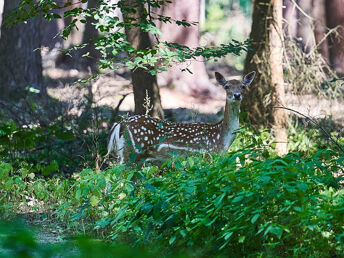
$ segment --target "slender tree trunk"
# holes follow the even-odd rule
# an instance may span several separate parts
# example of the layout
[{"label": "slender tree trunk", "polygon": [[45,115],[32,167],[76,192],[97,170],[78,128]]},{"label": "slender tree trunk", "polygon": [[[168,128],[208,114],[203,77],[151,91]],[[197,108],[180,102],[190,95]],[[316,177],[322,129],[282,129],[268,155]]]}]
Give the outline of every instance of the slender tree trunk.
[{"label": "slender tree trunk", "polygon": [[[26,95],[25,87],[29,86],[39,90],[41,97],[46,97],[46,89],[43,85],[42,78],[42,65],[41,54],[39,49],[41,45],[40,26],[40,19],[36,18],[30,20],[26,23],[21,23],[11,27],[6,26],[3,22],[1,29],[2,33],[0,43],[0,97],[2,98],[16,100]],[[20,0],[5,0],[3,16],[4,17],[15,7],[20,3]]]},{"label": "slender tree trunk", "polygon": [[[157,82],[157,77],[151,74],[142,68],[138,68],[131,71],[132,77],[132,81],[134,93],[135,109],[135,114],[145,114],[146,112],[144,107],[146,92],[147,92],[152,108],[149,113],[151,116],[163,118],[163,110],[161,104],[159,89]],[[152,44],[148,33],[142,31],[140,27],[132,26],[130,28],[126,28],[126,36],[132,47],[136,49],[147,49],[152,48]],[[134,13],[123,12],[123,19],[134,18],[137,24],[141,22],[144,9],[144,7],[139,0],[126,0],[125,2],[128,8],[132,8],[137,11]]]},{"label": "slender tree trunk", "polygon": [[344,74],[344,16],[344,0],[326,0],[327,26],[330,28],[334,28],[337,26],[342,26],[338,28],[338,35],[332,35],[329,40],[330,52],[330,62],[336,72],[340,74]]},{"label": "slender tree trunk", "polygon": [[245,63],[245,74],[254,70],[258,72],[258,76],[253,86],[249,88],[245,94],[242,104],[242,108],[248,115],[249,120],[252,125],[272,125],[276,144],[276,151],[280,156],[287,152],[286,112],[282,109],[277,109],[274,107],[284,105],[284,90],[282,60],[282,44],[283,40],[282,25],[282,0],[256,0],[254,4],[252,28],[250,36],[253,40],[252,45],[253,50],[248,53]]},{"label": "slender tree trunk", "polygon": [[[3,7],[4,3],[4,0],[0,0],[0,28],[2,24],[3,9],[4,5]],[[0,39],[1,37],[1,29],[0,31]]]},{"label": "slender tree trunk", "polygon": [[318,46],[318,50],[322,55],[326,61],[329,61],[329,57],[328,42],[326,38],[325,37],[327,28],[326,27],[326,15],[325,0],[313,0],[313,8],[314,28],[315,40]]},{"label": "slender tree trunk", "polygon": [[274,119],[273,130],[276,146],[275,148],[278,155],[284,155],[288,153],[288,145],[287,147],[288,136],[287,132],[286,125],[287,118],[285,110],[277,107],[284,106],[285,102],[285,94],[282,63],[283,59],[283,41],[282,18],[282,0],[271,0],[273,22],[269,26],[270,39],[269,40],[269,46],[270,50],[269,61],[271,77],[271,83],[270,83],[273,94],[272,93],[273,116]]},{"label": "slender tree trunk", "polygon": [[[285,20],[284,24],[283,22],[283,26],[286,36],[290,39],[295,39],[297,35],[298,20],[297,15],[298,11],[294,4],[291,0],[284,0],[284,3],[285,7],[283,10],[283,16]],[[294,1],[298,2],[297,0]]]},{"label": "slender tree trunk", "polygon": [[[309,52],[314,46],[314,37],[312,25],[312,19],[310,18],[312,15],[312,0],[302,0],[298,2],[301,9],[302,9],[305,14],[299,12],[299,20],[297,34],[298,37],[301,41],[305,52]],[[307,14],[308,16],[304,15]]]}]

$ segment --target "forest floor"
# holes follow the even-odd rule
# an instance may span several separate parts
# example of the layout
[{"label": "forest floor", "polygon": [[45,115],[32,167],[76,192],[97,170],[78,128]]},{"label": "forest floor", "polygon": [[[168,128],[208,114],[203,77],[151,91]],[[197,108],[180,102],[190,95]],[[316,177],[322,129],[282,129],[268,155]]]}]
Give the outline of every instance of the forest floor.
[{"label": "forest floor", "polygon": [[[75,69],[66,70],[53,67],[44,70],[44,75],[53,83],[49,85],[48,92],[50,96],[66,104],[66,114],[79,115],[83,112],[82,107],[85,102],[86,97],[92,100],[92,107],[107,107],[113,110],[117,105],[122,97],[126,96],[119,109],[121,111],[132,111],[134,108],[134,98],[128,77],[129,73],[124,71],[111,72],[102,76],[98,79],[86,85],[73,84],[77,79],[88,77],[87,72],[80,72]],[[224,108],[225,96],[225,92],[221,87],[217,87],[213,74],[215,69],[209,65],[208,73],[214,86],[219,92],[218,96],[214,97],[210,96],[205,98],[189,95],[183,92],[166,87],[161,87],[160,92],[162,105],[165,110],[170,110],[173,114],[174,119],[178,121],[213,122],[218,119],[217,113],[222,114],[220,111]],[[286,107],[301,113],[312,118],[319,119],[330,119],[340,127],[344,127],[344,102],[334,99],[327,98],[313,94],[301,95],[297,95],[290,93],[286,93]],[[240,73],[236,71],[233,76],[229,76],[225,79],[240,79]],[[232,69],[220,68],[220,72],[229,75],[228,70],[234,71]],[[295,112],[288,111],[288,113],[293,113],[298,116]]]}]

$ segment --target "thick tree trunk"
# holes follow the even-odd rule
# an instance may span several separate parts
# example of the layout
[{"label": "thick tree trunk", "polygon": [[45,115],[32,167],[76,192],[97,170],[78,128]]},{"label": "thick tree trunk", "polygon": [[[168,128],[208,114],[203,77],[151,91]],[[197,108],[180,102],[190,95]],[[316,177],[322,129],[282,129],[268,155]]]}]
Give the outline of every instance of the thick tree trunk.
[{"label": "thick tree trunk", "polygon": [[[199,47],[200,33],[199,24],[188,27],[179,26],[175,24],[174,20],[185,20],[188,22],[200,22],[201,0],[190,0],[186,1],[182,0],[173,0],[172,3],[167,3],[162,7],[155,11],[164,16],[170,17],[173,19],[172,23],[157,22],[158,26],[163,34],[161,38],[161,41],[173,42],[193,48]],[[203,59],[199,58],[199,60],[175,65],[166,72],[159,74],[160,79],[164,84],[169,86],[173,85],[177,89],[193,95],[206,94],[206,95],[217,92],[215,86],[210,82]],[[186,71],[181,71],[186,68],[193,72],[191,74]]]},{"label": "thick tree trunk", "polygon": [[[145,114],[146,112],[145,108],[144,108],[146,92],[147,92],[152,108],[149,113],[151,116],[163,118],[163,110],[161,104],[159,89],[156,76],[152,75],[144,69],[139,68],[131,71],[132,77],[132,81],[134,93],[135,109],[135,114]],[[136,49],[147,49],[152,48],[151,40],[150,39],[148,33],[142,31],[140,27],[131,26],[130,28],[126,28],[126,36],[132,47]],[[136,23],[140,23],[142,20],[141,14],[142,15],[145,8],[139,0],[126,0],[126,5],[130,8],[137,10],[134,14],[126,12],[123,12],[124,19],[131,18],[135,19]]]},{"label": "thick tree trunk", "polygon": [[277,107],[283,107],[285,102],[285,94],[282,63],[283,59],[283,41],[282,18],[282,0],[271,0],[273,22],[269,26],[269,48],[270,50],[269,61],[271,77],[271,81],[270,83],[272,91],[273,119],[274,119],[273,130],[276,146],[275,148],[278,155],[284,155],[288,153],[288,145],[287,147],[288,136],[286,126],[287,118],[285,110]]},{"label": "thick tree trunk", "polygon": [[[1,27],[2,34],[0,42],[0,97],[3,98],[16,100],[26,95],[25,87],[29,86],[39,90],[42,97],[46,97],[46,89],[43,85],[42,78],[42,65],[41,54],[39,48],[41,47],[40,24],[40,19],[35,18],[30,20],[26,23],[21,23],[11,27],[4,26],[4,22]],[[5,0],[3,16],[4,17],[15,7],[19,4],[20,0]]]},{"label": "thick tree trunk", "polygon": [[282,0],[256,0],[254,4],[253,19],[251,33],[249,37],[253,39],[252,46],[253,50],[248,53],[245,63],[245,73],[252,71],[258,71],[258,77],[254,84],[245,94],[242,104],[242,108],[248,115],[249,121],[254,125],[272,125],[276,144],[276,152],[280,155],[286,154],[287,148],[286,114],[284,110],[275,108],[275,107],[284,105],[284,90],[282,60],[282,43],[283,39],[282,26]]},{"label": "thick tree trunk", "polygon": [[257,77],[253,83],[254,84],[244,92],[244,100],[241,105],[243,111],[247,113],[249,122],[254,125],[267,125],[273,122],[269,79],[270,73],[268,63],[269,59],[268,52],[268,44],[269,36],[267,28],[271,21],[267,17],[272,17],[270,2],[270,0],[255,0],[253,7],[252,24],[250,38],[253,40],[251,44],[252,51],[247,52],[244,69],[244,75],[252,71],[257,71]]},{"label": "thick tree trunk", "polygon": [[336,72],[340,74],[344,74],[344,16],[344,0],[326,0],[327,26],[330,28],[334,28],[337,26],[342,26],[338,28],[338,34],[340,35],[330,37],[329,43],[330,51],[330,62]]}]

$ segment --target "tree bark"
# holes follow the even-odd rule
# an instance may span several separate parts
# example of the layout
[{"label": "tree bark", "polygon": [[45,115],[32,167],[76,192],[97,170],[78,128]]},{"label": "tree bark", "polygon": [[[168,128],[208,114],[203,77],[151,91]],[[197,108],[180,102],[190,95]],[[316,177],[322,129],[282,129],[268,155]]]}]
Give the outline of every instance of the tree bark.
[{"label": "tree bark", "polygon": [[275,108],[277,106],[283,106],[285,97],[283,77],[282,56],[283,51],[282,46],[283,39],[282,26],[282,0],[256,0],[254,4],[252,28],[250,38],[253,39],[252,46],[253,50],[248,53],[245,63],[245,74],[252,71],[258,71],[258,77],[253,84],[245,94],[242,104],[243,109],[248,115],[249,120],[252,125],[258,126],[263,125],[263,126],[272,125],[276,144],[276,152],[280,155],[287,153],[287,138],[286,121],[287,117],[284,110]]},{"label": "tree bark", "polygon": [[[285,20],[284,24],[283,22],[283,26],[286,36],[290,39],[295,39],[297,35],[298,20],[297,16],[298,11],[294,4],[291,0],[285,0],[284,3],[285,7],[283,10],[283,16]],[[294,1],[298,2],[297,0]]]},{"label": "tree bark", "polygon": [[[2,33],[0,43],[0,97],[6,99],[17,100],[26,95],[25,87],[29,86],[39,90],[40,97],[46,98],[46,89],[43,84],[42,79],[42,63],[41,54],[39,49],[41,45],[40,24],[40,19],[34,18],[25,23],[21,23],[14,26],[8,27],[3,23],[1,27]],[[4,5],[3,18],[15,7],[20,3],[20,0],[5,0]]]},{"label": "tree bark", "polygon": [[313,8],[314,28],[315,40],[318,46],[318,50],[327,62],[328,60],[329,62],[329,57],[328,42],[326,38],[325,39],[327,27],[326,26],[326,15],[325,0],[313,0]]},{"label": "tree bark", "polygon": [[330,28],[334,28],[337,26],[342,26],[338,28],[338,35],[333,35],[329,38],[330,56],[330,62],[336,72],[342,75],[344,74],[344,26],[344,0],[326,0],[327,26]]},{"label": "tree bark", "polygon": [[304,13],[306,13],[309,17],[299,11],[299,20],[298,25],[297,36],[300,40],[304,49],[305,52],[309,52],[314,46],[314,35],[312,25],[313,21],[310,18],[312,15],[312,0],[302,0],[298,2],[301,9],[302,9]]},{"label": "tree bark", "polygon": [[273,110],[272,114],[274,119],[273,130],[276,146],[275,148],[278,155],[284,155],[288,153],[288,145],[287,147],[288,137],[287,130],[286,128],[287,118],[285,110],[277,107],[285,107],[285,94],[282,62],[283,64],[283,41],[282,18],[282,0],[271,0],[273,22],[269,26],[269,46],[270,52],[269,57],[269,61],[271,77],[272,100]]},{"label": "tree bark", "polygon": [[[161,37],[161,41],[165,41],[185,45],[191,48],[195,48],[200,46],[199,42],[200,40],[200,29],[199,24],[188,27],[179,26],[175,24],[175,20],[185,20],[188,22],[200,22],[201,0],[190,0],[186,1],[182,0],[175,0],[171,3],[167,3],[156,11],[163,16],[171,17],[173,20],[171,23],[157,22],[157,25],[163,34]],[[199,58],[197,61],[193,61],[176,65],[176,64],[165,72],[159,74],[159,79],[167,86],[173,86],[178,90],[180,90],[188,94],[197,95],[201,94],[206,95],[216,94],[217,91],[214,85],[210,82],[203,59]],[[192,73],[192,74],[186,71],[181,71],[187,67]]]},{"label": "tree bark", "polygon": [[[149,112],[150,116],[164,118],[163,110],[161,104],[159,89],[157,82],[157,77],[151,74],[145,70],[141,68],[131,70],[134,94],[135,110],[135,114],[145,114],[146,112],[145,108],[144,108],[146,92],[147,92],[152,108]],[[142,31],[140,27],[132,26],[130,28],[126,27],[126,38],[133,48],[138,49],[148,49],[152,48],[152,44],[148,33]],[[135,19],[136,23],[140,23],[142,20],[142,15],[144,10],[144,6],[142,4],[139,0],[126,0],[125,2],[127,7],[135,9],[136,12],[134,13],[123,12],[124,19],[133,18]]]},{"label": "tree bark", "polygon": [[[84,57],[86,65],[90,66],[94,71],[96,67],[96,63],[100,56],[99,52],[95,48],[93,39],[97,38],[98,36],[98,31],[92,23],[95,21],[92,17],[87,17],[86,20],[85,29],[84,29],[82,42],[87,44],[87,45],[82,51],[81,55],[86,54],[88,51],[89,55],[90,56]],[[96,8],[98,0],[88,0],[87,7],[87,8],[92,9]]]},{"label": "tree bark", "polygon": [[249,122],[253,125],[268,125],[273,122],[271,98],[269,77],[270,73],[268,63],[269,58],[268,53],[269,48],[268,44],[269,36],[267,28],[272,20],[267,18],[272,16],[270,4],[270,0],[255,0],[253,5],[252,24],[250,36],[252,40],[251,45],[252,51],[248,51],[245,62],[244,69],[244,75],[252,71],[256,71],[257,75],[252,85],[245,92],[241,106],[243,111],[247,113]]}]

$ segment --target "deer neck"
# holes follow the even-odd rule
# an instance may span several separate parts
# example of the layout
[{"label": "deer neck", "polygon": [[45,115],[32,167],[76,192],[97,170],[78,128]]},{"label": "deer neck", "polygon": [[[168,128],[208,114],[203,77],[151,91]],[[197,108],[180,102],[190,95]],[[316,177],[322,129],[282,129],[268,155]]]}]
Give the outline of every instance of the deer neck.
[{"label": "deer neck", "polygon": [[224,154],[228,151],[229,147],[232,143],[236,137],[237,131],[239,128],[239,120],[240,106],[240,102],[234,102],[230,103],[227,99],[224,114],[224,118],[222,122],[221,143],[221,150]]}]

